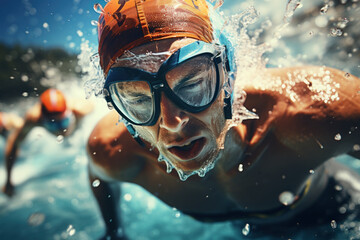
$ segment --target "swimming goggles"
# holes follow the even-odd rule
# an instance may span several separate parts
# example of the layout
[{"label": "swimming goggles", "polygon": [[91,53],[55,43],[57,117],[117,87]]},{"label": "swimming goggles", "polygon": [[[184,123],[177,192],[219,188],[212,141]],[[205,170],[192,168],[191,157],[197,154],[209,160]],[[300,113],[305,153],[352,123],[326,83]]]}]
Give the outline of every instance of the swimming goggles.
[{"label": "swimming goggles", "polygon": [[153,73],[138,69],[126,67],[115,67],[110,69],[105,82],[104,93],[106,101],[113,106],[120,115],[131,124],[147,126],[151,126],[156,123],[160,114],[160,106],[161,90],[173,102],[180,108],[192,113],[198,113],[208,108],[216,99],[220,91],[220,85],[224,78],[222,73],[225,67],[228,71],[228,64],[226,59],[225,46],[199,41],[197,41],[183,47],[175,52],[161,64],[158,72]]}]

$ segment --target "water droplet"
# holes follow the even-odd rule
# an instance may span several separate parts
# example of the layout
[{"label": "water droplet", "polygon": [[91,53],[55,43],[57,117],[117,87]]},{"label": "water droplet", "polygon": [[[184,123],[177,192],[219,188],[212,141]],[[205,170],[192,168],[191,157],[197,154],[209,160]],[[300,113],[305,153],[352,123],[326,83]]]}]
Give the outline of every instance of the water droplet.
[{"label": "water droplet", "polygon": [[33,213],[33,215],[32,213],[28,219],[28,224],[31,226],[37,226],[41,225],[44,221],[45,219],[45,215],[41,213]]},{"label": "water droplet", "polygon": [[132,195],[128,193],[127,192],[124,196],[124,200],[129,202],[130,201],[132,200]]},{"label": "water droplet", "polygon": [[46,22],[43,23],[43,28],[47,29],[48,31],[49,27],[49,24]]},{"label": "water droplet", "polygon": [[329,8],[329,6],[330,5],[326,4],[320,9],[320,13],[322,14],[326,14]]},{"label": "water droplet", "polygon": [[166,171],[167,173],[171,173],[171,172],[173,168],[172,164],[167,161],[165,161],[167,167]]},{"label": "water droplet", "polygon": [[282,204],[286,206],[290,205],[294,202],[295,198],[294,194],[288,191],[286,191],[282,192],[279,196],[279,200]]},{"label": "water droplet", "polygon": [[12,80],[16,78],[14,76],[10,76],[11,81]]},{"label": "water droplet", "polygon": [[93,188],[94,187],[98,187],[100,184],[100,180],[99,179],[95,179],[92,183]]},{"label": "water droplet", "polygon": [[347,210],[346,207],[343,206],[339,208],[339,212],[342,214],[345,214]]},{"label": "water droplet", "polygon": [[243,169],[243,164],[239,164],[238,169],[239,172],[241,172],[245,169]]},{"label": "water droplet", "polygon": [[319,140],[315,139],[316,143],[318,144],[321,149],[323,149],[324,148],[322,144],[321,144]]},{"label": "water droplet", "polygon": [[330,35],[334,37],[337,37],[342,35],[343,33],[344,32],[340,29],[336,28],[331,28],[330,31]]},{"label": "water droplet", "polygon": [[96,155],[96,152],[93,152],[93,155]]},{"label": "water droplet", "polygon": [[77,30],[77,34],[80,38],[81,37],[83,36],[83,32],[81,30]]},{"label": "water droplet", "polygon": [[24,97],[28,97],[29,93],[28,95],[28,92],[23,92],[22,95]]},{"label": "water droplet", "polygon": [[64,140],[64,136],[62,135],[58,135],[56,138],[56,139],[58,143],[62,143]]},{"label": "water droplet", "polygon": [[342,5],[343,4],[346,4],[347,2],[347,0],[341,0]]},{"label": "water droplet", "polygon": [[98,3],[94,4],[94,8],[93,6],[95,12],[100,13],[98,14],[102,14],[104,11],[104,10],[100,3]]},{"label": "water droplet", "polygon": [[344,77],[345,76],[347,78],[349,78],[351,76],[350,73],[345,73]]},{"label": "water droplet", "polygon": [[99,21],[93,20],[91,21],[91,25],[96,26],[98,26],[99,23],[97,22]]},{"label": "water droplet", "polygon": [[178,169],[177,172],[181,181],[186,181],[189,176],[190,175],[184,174],[184,172],[182,170]]},{"label": "water droplet", "polygon": [[118,151],[118,152],[122,152],[122,151],[121,147]]},{"label": "water droplet", "polygon": [[310,169],[309,172],[310,174],[314,174],[316,172],[312,169]]},{"label": "water droplet", "polygon": [[293,16],[295,11],[301,4],[300,1],[302,0],[289,0],[287,6],[286,5],[286,10],[284,16],[284,21],[285,23],[289,23],[291,20]]},{"label": "water droplet", "polygon": [[346,27],[349,22],[350,21],[346,18],[342,18],[337,24],[337,27],[342,28],[342,29]]},{"label": "water droplet", "polygon": [[338,132],[338,134],[336,134],[334,138],[336,141],[340,141],[341,140],[341,136]]},{"label": "water droplet", "polygon": [[198,176],[201,177],[205,177],[206,171],[205,169],[200,169],[198,172]]},{"label": "water droplet", "polygon": [[109,0],[103,0],[108,3],[109,2],[111,1]]},{"label": "water droplet", "polygon": [[337,226],[337,224],[335,220],[332,220],[330,226],[331,224],[331,226],[334,230]]},{"label": "water droplet", "polygon": [[353,150],[356,151],[360,151],[360,145],[356,144],[353,146]]},{"label": "water droplet", "polygon": [[21,79],[23,82],[27,82],[29,79],[30,78],[26,75],[22,75],[21,78]]},{"label": "water droplet", "polygon": [[217,0],[214,6],[214,9],[218,9],[219,8],[223,5],[224,1],[225,0]]},{"label": "water droplet", "polygon": [[180,212],[176,212],[175,215],[176,218],[178,218],[182,215],[181,214]]},{"label": "water droplet", "polygon": [[247,222],[242,230],[242,234],[245,236],[249,235],[250,231],[250,226]]},{"label": "water droplet", "polygon": [[67,231],[67,232],[69,236],[73,236],[76,232],[75,228],[71,225],[69,225],[66,231]]},{"label": "water droplet", "polygon": [[336,185],[335,188],[336,191],[341,191],[343,189],[342,186],[338,185]]},{"label": "water droplet", "polygon": [[111,102],[107,102],[107,106],[109,110],[113,110],[114,108]]}]

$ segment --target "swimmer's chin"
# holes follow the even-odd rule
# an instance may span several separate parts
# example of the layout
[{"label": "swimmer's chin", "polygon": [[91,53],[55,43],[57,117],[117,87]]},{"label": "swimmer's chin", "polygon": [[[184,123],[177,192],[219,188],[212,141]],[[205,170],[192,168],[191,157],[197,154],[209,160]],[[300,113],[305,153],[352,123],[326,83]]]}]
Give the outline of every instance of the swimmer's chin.
[{"label": "swimmer's chin", "polygon": [[205,145],[200,152],[196,157],[184,160],[185,159],[179,159],[178,157],[174,155],[169,152],[166,153],[168,154],[163,154],[175,167],[175,168],[179,170],[179,169],[185,172],[198,171],[209,163],[214,162],[216,158],[218,151],[214,151],[212,146],[206,145]]}]

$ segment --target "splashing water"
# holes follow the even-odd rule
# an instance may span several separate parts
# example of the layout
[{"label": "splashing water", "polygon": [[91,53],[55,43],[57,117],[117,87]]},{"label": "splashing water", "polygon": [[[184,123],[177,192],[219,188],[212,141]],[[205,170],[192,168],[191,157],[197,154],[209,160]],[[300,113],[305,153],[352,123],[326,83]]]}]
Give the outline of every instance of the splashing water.
[{"label": "splashing water", "polygon": [[99,23],[97,22],[99,21],[93,20],[91,21],[91,25],[96,26],[98,26]]},{"label": "splashing water", "polygon": [[99,96],[103,97],[103,88],[105,81],[104,75],[100,65],[100,59],[98,53],[94,53],[94,49],[89,46],[89,41],[85,41],[81,43],[81,52],[78,56],[78,65],[81,67],[83,75],[82,78],[83,79],[86,98],[90,98],[93,92],[94,96]]},{"label": "splashing water", "polygon": [[219,8],[224,4],[224,0],[217,0],[214,6],[214,9],[218,9]]},{"label": "splashing water", "polygon": [[294,14],[296,9],[301,5],[301,0],[289,0],[288,5],[287,3],[286,9],[283,20],[285,23],[289,23],[291,20]]},{"label": "splashing water", "polygon": [[320,9],[320,13],[322,14],[326,14],[328,12],[329,6],[330,5],[326,4]]},{"label": "splashing water", "polygon": [[95,3],[97,4],[94,4],[93,8],[95,12],[100,13],[98,14],[102,14],[104,11],[104,10],[101,4],[99,3]]},{"label": "splashing water", "polygon": [[175,169],[181,181],[186,181],[189,177],[193,175],[197,175],[200,177],[205,177],[206,173],[213,169],[218,158],[218,156],[210,157],[209,160],[204,163],[203,164],[200,168],[196,170],[185,171],[180,167],[182,166],[178,166],[178,163],[174,163],[165,157],[160,153],[158,158],[158,162],[165,162],[167,168],[166,171],[167,173],[171,173],[173,169]]},{"label": "splashing water", "polygon": [[250,232],[250,226],[247,222],[242,230],[242,233],[244,236],[248,236]]},{"label": "splashing water", "polygon": [[115,60],[116,63],[126,62],[126,66],[128,67],[135,68],[143,68],[144,70],[153,71],[154,69],[158,69],[160,63],[164,62],[172,53],[168,51],[164,52],[155,53],[151,52],[148,52],[144,54],[137,55],[128,50],[125,50],[124,54],[120,57]]}]

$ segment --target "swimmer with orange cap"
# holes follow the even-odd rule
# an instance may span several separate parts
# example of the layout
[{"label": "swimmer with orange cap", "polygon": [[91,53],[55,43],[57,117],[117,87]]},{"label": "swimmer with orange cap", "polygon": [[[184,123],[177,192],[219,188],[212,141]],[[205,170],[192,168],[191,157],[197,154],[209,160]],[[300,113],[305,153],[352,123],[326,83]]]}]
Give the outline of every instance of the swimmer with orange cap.
[{"label": "swimmer with orange cap", "polygon": [[[340,222],[357,215],[360,208],[354,198],[359,192],[360,177],[330,158],[346,153],[360,159],[360,79],[352,75],[346,77],[344,72],[326,67],[300,67],[277,69],[266,69],[262,71],[237,74],[232,54],[230,43],[216,37],[216,29],[210,18],[208,4],[203,0],[111,0],[106,5],[99,19],[98,33],[100,62],[105,78],[103,89],[105,100],[115,109],[99,121],[88,140],[90,182],[97,181],[101,184],[92,184],[92,190],[97,201],[106,226],[105,239],[126,239],[126,228],[122,225],[118,206],[119,194],[118,182],[130,182],[140,186],[170,206],[200,221],[233,221],[242,226],[248,223],[251,229],[249,238],[263,234],[269,237],[292,239],[305,227],[323,224],[330,226],[328,231],[316,235],[326,234],[329,239],[334,232],[330,227],[331,220]],[[237,77],[242,82],[241,86],[247,95],[242,105],[233,88],[233,80]],[[339,212],[339,208],[350,204],[345,213]],[[331,96],[326,95],[323,89],[330,88]],[[120,115],[123,124],[117,124]],[[243,116],[244,122],[236,121]]]},{"label": "swimmer with orange cap", "polygon": [[66,99],[63,93],[56,89],[49,89],[40,94],[40,101],[27,111],[25,116],[25,120],[21,127],[9,135],[6,146],[5,155],[7,176],[5,185],[3,188],[3,192],[10,196],[13,194],[13,185],[11,181],[11,177],[12,169],[17,157],[18,148],[30,131],[35,127],[39,126],[43,127],[55,136],[61,135],[65,137],[73,133],[82,118],[93,110],[93,105],[89,101],[81,100],[76,100],[76,104],[74,99]]}]

